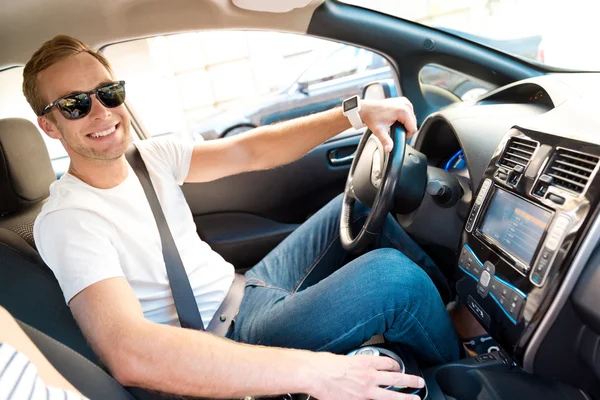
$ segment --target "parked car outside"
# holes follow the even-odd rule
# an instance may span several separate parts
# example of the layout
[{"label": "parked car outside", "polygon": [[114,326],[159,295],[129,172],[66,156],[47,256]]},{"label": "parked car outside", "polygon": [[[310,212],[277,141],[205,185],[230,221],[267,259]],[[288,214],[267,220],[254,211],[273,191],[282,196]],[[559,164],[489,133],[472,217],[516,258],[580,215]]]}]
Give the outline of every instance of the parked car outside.
[{"label": "parked car outside", "polygon": [[[238,134],[262,125],[266,125],[330,109],[352,95],[360,95],[365,85],[374,81],[393,79],[393,75],[386,59],[380,55],[371,51],[341,44],[338,48],[312,64],[295,80],[279,93],[234,102],[216,114],[202,120],[195,126],[190,127],[196,140],[221,138]],[[458,100],[470,100],[495,88],[495,86],[440,65],[429,64],[423,67],[420,76],[421,84],[437,86],[454,94]],[[508,40],[496,40],[478,36],[447,28],[437,28],[460,37],[530,59],[536,59],[541,38],[537,36]]]}]

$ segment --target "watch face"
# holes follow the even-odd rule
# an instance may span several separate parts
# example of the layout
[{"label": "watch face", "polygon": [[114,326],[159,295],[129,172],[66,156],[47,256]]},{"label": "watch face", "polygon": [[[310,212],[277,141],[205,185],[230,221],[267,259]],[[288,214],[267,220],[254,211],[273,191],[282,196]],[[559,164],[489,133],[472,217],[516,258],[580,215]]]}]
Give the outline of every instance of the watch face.
[{"label": "watch face", "polygon": [[344,108],[343,106],[344,112],[346,112],[352,109],[357,108],[358,104],[358,99],[355,95],[355,97],[353,97],[344,102]]}]

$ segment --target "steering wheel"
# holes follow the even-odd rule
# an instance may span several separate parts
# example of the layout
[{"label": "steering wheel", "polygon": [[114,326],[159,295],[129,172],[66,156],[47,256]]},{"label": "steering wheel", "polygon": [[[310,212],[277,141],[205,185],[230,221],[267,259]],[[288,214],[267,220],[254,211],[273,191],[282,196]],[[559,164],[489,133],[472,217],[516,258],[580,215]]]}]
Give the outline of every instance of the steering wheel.
[{"label": "steering wheel", "polygon": [[[405,147],[406,133],[402,123],[396,122],[390,129],[390,135],[394,144],[392,152],[387,153],[378,138],[368,128],[362,137],[358,147],[347,178],[343,199],[340,222],[340,238],[342,246],[346,251],[355,254],[361,252],[374,240],[381,230],[384,221],[394,202],[394,196],[401,173],[405,154]],[[354,238],[351,228],[351,220],[356,200],[371,208],[367,218],[358,234]]]}]

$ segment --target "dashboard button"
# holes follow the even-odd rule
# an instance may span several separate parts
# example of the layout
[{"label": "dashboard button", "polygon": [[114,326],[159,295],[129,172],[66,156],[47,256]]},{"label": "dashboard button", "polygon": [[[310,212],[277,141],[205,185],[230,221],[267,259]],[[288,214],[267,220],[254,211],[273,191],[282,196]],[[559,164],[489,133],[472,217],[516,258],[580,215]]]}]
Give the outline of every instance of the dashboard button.
[{"label": "dashboard button", "polygon": [[488,271],[483,271],[482,273],[479,281],[481,285],[485,286],[483,287],[488,287],[489,283],[490,283],[491,277]]},{"label": "dashboard button", "polygon": [[483,265],[483,270],[477,284],[477,291],[480,296],[484,298],[487,297],[489,290],[489,285],[495,273],[495,266],[491,262],[487,261]]},{"label": "dashboard button", "polygon": [[570,219],[567,217],[563,215],[562,215],[560,216],[559,216],[556,222],[554,228],[556,229],[565,230],[568,226],[570,222]]},{"label": "dashboard button", "polygon": [[564,204],[565,200],[566,199],[562,197],[554,194],[553,193],[549,193],[547,197],[547,198],[555,203],[560,205]]},{"label": "dashboard button", "polygon": [[557,249],[559,242],[559,241],[556,237],[550,236],[546,241],[545,246],[551,251],[553,251]]},{"label": "dashboard button", "polygon": [[490,290],[497,298],[499,295],[499,287],[500,285],[496,279],[492,279],[492,281],[490,285]]}]

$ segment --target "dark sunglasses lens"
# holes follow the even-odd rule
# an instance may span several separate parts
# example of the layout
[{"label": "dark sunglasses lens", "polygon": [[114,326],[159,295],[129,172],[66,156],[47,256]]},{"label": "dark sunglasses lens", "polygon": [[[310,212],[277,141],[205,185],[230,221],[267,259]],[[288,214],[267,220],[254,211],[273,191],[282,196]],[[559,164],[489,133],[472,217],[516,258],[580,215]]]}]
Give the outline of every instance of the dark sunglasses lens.
[{"label": "dark sunglasses lens", "polygon": [[91,99],[89,95],[84,93],[61,99],[57,104],[60,111],[64,117],[71,120],[81,118],[89,113],[91,106]]},{"label": "dark sunglasses lens", "polygon": [[123,104],[125,100],[125,89],[123,84],[119,83],[112,84],[102,87],[97,90],[97,97],[105,107],[112,108],[117,107]]}]

